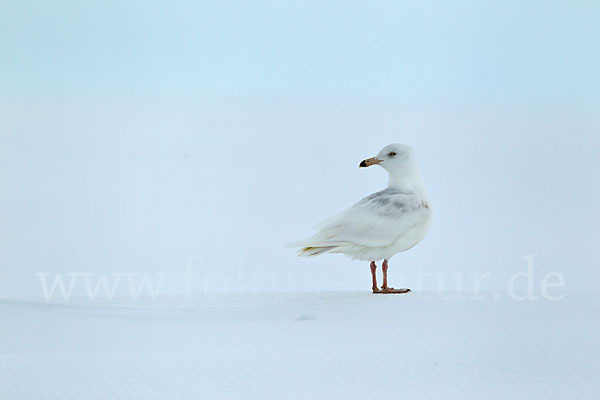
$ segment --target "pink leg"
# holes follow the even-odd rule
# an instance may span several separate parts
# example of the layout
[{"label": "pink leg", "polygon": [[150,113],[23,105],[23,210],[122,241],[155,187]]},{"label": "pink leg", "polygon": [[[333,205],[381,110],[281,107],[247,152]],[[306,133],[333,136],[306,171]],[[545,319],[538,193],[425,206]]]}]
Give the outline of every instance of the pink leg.
[{"label": "pink leg", "polygon": [[383,284],[381,288],[381,290],[375,291],[374,289],[374,293],[406,293],[410,292],[410,289],[397,289],[388,286],[387,281],[388,262],[385,258],[382,264],[383,276]]},{"label": "pink leg", "polygon": [[377,266],[373,260],[370,264],[370,268],[372,277],[372,287],[373,293],[375,293],[379,292],[378,286],[377,285],[376,274],[376,270]]},{"label": "pink leg", "polygon": [[388,287],[387,283],[387,279],[388,263],[386,259],[385,258],[382,264],[383,278],[383,282],[382,289],[387,289]]}]

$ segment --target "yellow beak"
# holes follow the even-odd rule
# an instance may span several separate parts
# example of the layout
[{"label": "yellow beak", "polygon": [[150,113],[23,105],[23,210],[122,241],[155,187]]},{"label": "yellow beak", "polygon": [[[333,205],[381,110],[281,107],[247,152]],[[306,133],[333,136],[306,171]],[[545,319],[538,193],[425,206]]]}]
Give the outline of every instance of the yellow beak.
[{"label": "yellow beak", "polygon": [[368,167],[372,165],[376,165],[381,163],[383,161],[374,157],[363,160],[359,165],[359,167]]}]

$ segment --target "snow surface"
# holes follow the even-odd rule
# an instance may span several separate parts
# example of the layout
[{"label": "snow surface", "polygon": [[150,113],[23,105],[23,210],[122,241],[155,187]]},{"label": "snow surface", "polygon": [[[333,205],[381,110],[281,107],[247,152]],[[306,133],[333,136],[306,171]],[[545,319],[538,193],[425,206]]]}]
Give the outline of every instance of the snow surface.
[{"label": "snow surface", "polygon": [[151,303],[76,303],[55,304],[0,301],[0,399],[360,399],[381,398],[438,399],[600,399],[600,295],[568,295],[561,301],[473,300],[446,300],[437,295],[372,295],[368,293],[328,293],[249,294],[175,302]]}]

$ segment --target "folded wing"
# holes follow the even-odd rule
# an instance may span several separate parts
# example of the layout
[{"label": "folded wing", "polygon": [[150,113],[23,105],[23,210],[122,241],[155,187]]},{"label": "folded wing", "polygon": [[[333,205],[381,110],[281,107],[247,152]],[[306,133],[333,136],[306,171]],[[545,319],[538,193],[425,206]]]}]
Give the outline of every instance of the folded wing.
[{"label": "folded wing", "polygon": [[300,255],[311,256],[349,246],[359,246],[369,248],[385,247],[391,245],[403,235],[409,227],[417,222],[416,209],[422,207],[421,199],[411,193],[405,193],[389,188],[364,198],[352,207],[320,224],[315,228],[319,231],[314,235],[303,241],[290,245],[302,247],[299,251]]}]

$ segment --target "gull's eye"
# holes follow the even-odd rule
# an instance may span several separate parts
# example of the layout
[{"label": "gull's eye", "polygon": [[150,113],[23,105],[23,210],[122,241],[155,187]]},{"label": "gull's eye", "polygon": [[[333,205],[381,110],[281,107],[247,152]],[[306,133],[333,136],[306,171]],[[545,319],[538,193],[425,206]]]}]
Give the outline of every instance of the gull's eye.
[{"label": "gull's eye", "polygon": [[396,156],[396,152],[390,152],[389,154],[388,152],[388,157],[394,157]]}]

